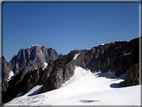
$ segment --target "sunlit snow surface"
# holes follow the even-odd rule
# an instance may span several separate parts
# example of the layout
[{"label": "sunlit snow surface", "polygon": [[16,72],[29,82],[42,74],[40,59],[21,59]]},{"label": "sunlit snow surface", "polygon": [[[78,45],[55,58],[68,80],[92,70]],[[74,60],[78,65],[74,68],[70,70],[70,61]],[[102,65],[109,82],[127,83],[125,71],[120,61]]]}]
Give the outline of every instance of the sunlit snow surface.
[{"label": "sunlit snow surface", "polygon": [[15,74],[14,75],[13,71],[10,71],[7,81],[11,80],[14,76]]},{"label": "sunlit snow surface", "polygon": [[75,55],[73,59],[76,59],[80,53],[76,54]]},{"label": "sunlit snow surface", "polygon": [[44,69],[45,68],[47,67],[48,63],[44,63],[44,67],[45,65]]},{"label": "sunlit snow surface", "polygon": [[122,88],[123,87],[119,87],[119,83],[125,80],[123,78],[124,74],[122,77],[117,78],[110,72],[106,73],[96,72],[93,73],[89,71],[91,70],[86,70],[80,67],[75,67],[75,72],[73,76],[61,86],[61,88],[51,91],[40,94],[35,95],[37,91],[39,91],[41,87],[42,86],[37,86],[32,89],[26,94],[20,97],[15,98],[9,102],[5,104],[6,106],[9,105],[21,105],[19,106],[26,105],[28,106],[33,105],[48,105],[46,106],[53,105],[76,105],[108,105],[108,106],[112,105],[135,106],[140,105],[140,85]]}]

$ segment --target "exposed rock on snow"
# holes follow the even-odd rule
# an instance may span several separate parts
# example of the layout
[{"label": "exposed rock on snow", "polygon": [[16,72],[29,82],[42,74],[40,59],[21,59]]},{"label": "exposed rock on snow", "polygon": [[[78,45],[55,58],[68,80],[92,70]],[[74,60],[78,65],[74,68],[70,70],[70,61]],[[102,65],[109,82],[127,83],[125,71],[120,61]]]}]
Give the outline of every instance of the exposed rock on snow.
[{"label": "exposed rock on snow", "polygon": [[[139,81],[139,64],[137,64],[133,66],[128,69],[127,72],[124,83],[124,86],[130,86],[139,85],[140,81],[139,83],[140,79]],[[141,64],[141,66],[142,66],[142,65]]]},{"label": "exposed rock on snow", "polygon": [[4,99],[2,99],[4,103],[11,100],[12,99],[19,93],[25,94],[29,91],[35,86],[38,85],[42,85],[47,78],[47,73],[43,71],[41,67],[38,67],[37,69],[31,72],[28,72],[25,76],[24,72],[21,72],[16,75],[13,79],[9,81],[9,85],[8,83],[6,87],[6,83],[7,82],[2,82],[5,83],[5,85],[3,85],[3,89],[2,92],[3,92],[2,96],[3,94],[2,98]]},{"label": "exposed rock on snow", "polygon": [[22,89],[20,88],[24,86],[23,85],[22,82],[23,84],[24,74],[25,76],[24,72],[20,72],[20,73],[16,75],[13,79],[9,81],[8,86],[6,89],[6,91],[2,90],[2,94],[3,92],[2,97],[2,102],[6,102],[9,101],[14,98],[17,94],[21,92]]}]

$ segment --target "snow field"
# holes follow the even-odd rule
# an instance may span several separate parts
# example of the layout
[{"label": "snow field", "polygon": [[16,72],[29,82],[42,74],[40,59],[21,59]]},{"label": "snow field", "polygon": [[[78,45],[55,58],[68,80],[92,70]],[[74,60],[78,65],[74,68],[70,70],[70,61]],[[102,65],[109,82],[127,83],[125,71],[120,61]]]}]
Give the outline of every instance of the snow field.
[{"label": "snow field", "polygon": [[58,89],[43,93],[39,94],[37,94],[41,88],[43,86],[36,86],[29,91],[29,92],[24,95],[20,97],[15,98],[9,102],[4,105],[11,105],[37,105],[47,105],[45,106],[52,105],[58,105],[62,106],[71,105],[107,105],[107,106],[111,105],[122,106],[120,105],[129,106],[138,106],[141,104],[140,97],[140,85],[128,87],[119,87],[119,83],[123,81],[124,81],[124,74],[122,79],[122,77],[116,77],[110,72],[105,73],[97,72],[92,73],[90,70],[86,70],[80,67],[75,67],[75,71],[73,76],[67,81]]}]

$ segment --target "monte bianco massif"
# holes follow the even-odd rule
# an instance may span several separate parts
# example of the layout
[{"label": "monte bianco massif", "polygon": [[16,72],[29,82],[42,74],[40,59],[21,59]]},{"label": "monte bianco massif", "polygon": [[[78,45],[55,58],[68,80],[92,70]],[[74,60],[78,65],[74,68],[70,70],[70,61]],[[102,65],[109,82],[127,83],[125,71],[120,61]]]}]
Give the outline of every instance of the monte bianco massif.
[{"label": "monte bianco massif", "polygon": [[2,102],[4,106],[30,106],[37,105],[41,106],[62,105],[105,105],[122,106],[120,105],[129,106],[141,106],[140,92],[140,88],[139,67],[139,49],[139,38],[136,38],[128,42],[126,41],[116,41],[113,43],[108,43],[93,47],[89,50],[73,50],[66,55],[58,54],[54,49],[50,48],[41,47],[37,45],[31,47],[26,49],[21,49],[16,56],[14,56],[8,63],[5,59],[3,55],[2,60]]}]

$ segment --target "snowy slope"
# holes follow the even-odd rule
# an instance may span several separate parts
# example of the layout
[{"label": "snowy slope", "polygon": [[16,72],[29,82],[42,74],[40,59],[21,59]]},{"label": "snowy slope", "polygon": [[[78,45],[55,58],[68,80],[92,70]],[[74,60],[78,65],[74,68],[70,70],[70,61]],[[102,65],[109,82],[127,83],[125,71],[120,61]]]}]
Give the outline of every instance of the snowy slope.
[{"label": "snowy slope", "polygon": [[75,55],[73,59],[76,59],[80,53],[76,54]]},{"label": "snowy slope", "polygon": [[6,106],[9,105],[29,105],[27,106],[34,105],[123,105],[127,106],[131,105],[135,106],[140,105],[140,85],[129,87],[123,87],[123,88],[119,86],[119,83],[123,81],[124,76],[117,78],[110,72],[106,73],[96,72],[93,73],[89,71],[91,70],[86,70],[80,67],[77,67],[76,66],[74,75],[65,83],[61,86],[61,88],[51,91],[40,94],[38,94],[36,93],[40,90],[41,86],[37,86],[32,89],[27,93],[24,95],[20,97],[15,98],[9,102],[5,104]]}]

